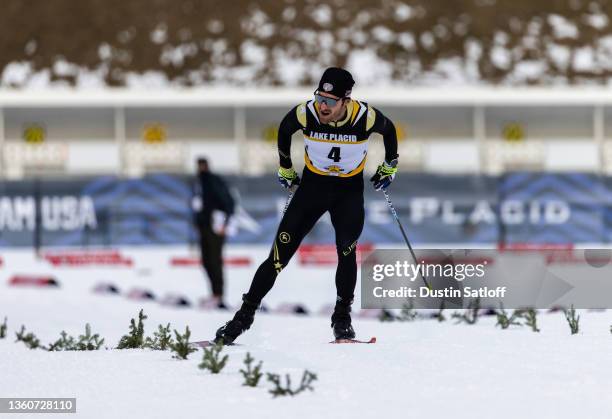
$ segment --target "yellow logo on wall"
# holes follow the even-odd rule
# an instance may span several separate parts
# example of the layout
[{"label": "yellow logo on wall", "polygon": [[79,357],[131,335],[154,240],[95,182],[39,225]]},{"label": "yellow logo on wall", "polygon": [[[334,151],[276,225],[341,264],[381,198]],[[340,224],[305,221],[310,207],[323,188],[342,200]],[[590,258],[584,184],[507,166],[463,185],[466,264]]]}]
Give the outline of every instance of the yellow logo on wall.
[{"label": "yellow logo on wall", "polygon": [[403,141],[406,139],[407,135],[407,128],[404,123],[398,122],[395,123],[396,133],[398,141]]},{"label": "yellow logo on wall", "polygon": [[264,128],[262,135],[263,135],[263,139],[267,142],[276,142],[278,138],[278,127],[275,125],[269,125]]},{"label": "yellow logo on wall", "polygon": [[505,124],[502,131],[503,140],[516,142],[521,141],[525,139],[525,130],[522,124],[515,122]]},{"label": "yellow logo on wall", "polygon": [[23,138],[27,143],[34,144],[39,144],[44,142],[46,137],[46,132],[44,127],[38,124],[32,124],[25,127],[23,133]]},{"label": "yellow logo on wall", "polygon": [[161,143],[167,141],[167,133],[165,125],[161,123],[150,123],[144,125],[142,133],[143,140],[147,143]]}]

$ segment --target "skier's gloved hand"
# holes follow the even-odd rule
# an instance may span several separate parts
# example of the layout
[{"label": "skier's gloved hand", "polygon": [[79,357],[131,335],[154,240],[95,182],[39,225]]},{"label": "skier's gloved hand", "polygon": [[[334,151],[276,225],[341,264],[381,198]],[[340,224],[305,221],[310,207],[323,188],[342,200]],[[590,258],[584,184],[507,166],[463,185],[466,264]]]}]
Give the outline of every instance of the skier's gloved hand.
[{"label": "skier's gloved hand", "polygon": [[397,171],[397,164],[399,160],[395,159],[390,162],[385,161],[380,165],[378,167],[374,175],[369,179],[373,183],[373,187],[378,191],[385,189],[389,186],[394,179],[395,175]]},{"label": "skier's gloved hand", "polygon": [[300,185],[300,178],[296,171],[292,168],[287,168],[279,167],[278,172],[278,179],[282,186],[288,189],[295,185]]}]

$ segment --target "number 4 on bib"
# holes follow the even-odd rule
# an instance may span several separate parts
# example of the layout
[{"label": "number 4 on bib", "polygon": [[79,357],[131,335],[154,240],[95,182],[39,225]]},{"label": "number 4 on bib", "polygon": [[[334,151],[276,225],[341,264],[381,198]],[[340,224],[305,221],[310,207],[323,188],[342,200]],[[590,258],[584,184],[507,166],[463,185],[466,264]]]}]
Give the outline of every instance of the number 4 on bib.
[{"label": "number 4 on bib", "polygon": [[338,162],[341,160],[340,153],[340,147],[332,147],[327,157],[337,163]]}]

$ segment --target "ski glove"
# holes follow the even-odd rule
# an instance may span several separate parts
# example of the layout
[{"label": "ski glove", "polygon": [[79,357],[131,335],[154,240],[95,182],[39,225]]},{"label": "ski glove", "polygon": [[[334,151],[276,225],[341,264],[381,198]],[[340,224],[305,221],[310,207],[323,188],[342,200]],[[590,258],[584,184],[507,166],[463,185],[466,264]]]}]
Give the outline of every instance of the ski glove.
[{"label": "ski glove", "polygon": [[296,171],[292,167],[287,169],[287,168],[280,167],[278,170],[278,179],[281,184],[284,188],[288,189],[295,185],[300,185],[300,178]]},{"label": "ski glove", "polygon": [[395,175],[397,171],[397,164],[399,160],[395,159],[388,163],[385,161],[380,165],[378,167],[375,173],[370,180],[373,184],[373,187],[378,191],[386,189],[391,183],[394,179]]}]

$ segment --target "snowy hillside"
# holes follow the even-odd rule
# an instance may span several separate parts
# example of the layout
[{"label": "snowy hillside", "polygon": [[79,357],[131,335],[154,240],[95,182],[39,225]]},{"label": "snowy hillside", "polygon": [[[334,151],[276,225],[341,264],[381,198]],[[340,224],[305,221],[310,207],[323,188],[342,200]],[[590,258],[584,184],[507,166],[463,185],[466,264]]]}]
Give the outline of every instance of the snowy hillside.
[{"label": "snowy hillside", "polygon": [[213,0],[158,0],[144,10],[137,2],[109,0],[102,3],[86,1],[75,7],[73,1],[63,0],[31,6],[19,0],[8,0],[0,27],[0,86],[26,88],[73,85],[82,88],[121,86],[136,88],[227,85],[238,86],[312,86],[326,66],[343,65],[355,74],[358,86],[489,84],[522,85],[610,84],[612,67],[611,4],[603,0],[540,2],[500,0],[427,0],[349,1],[341,0],[283,1],[235,0],[232,8],[220,7],[221,3]]},{"label": "snowy hillside", "polygon": [[[452,321],[421,320],[407,323],[386,323],[360,318],[354,320],[359,337],[377,336],[375,345],[328,345],[331,335],[328,316],[302,316],[259,313],[252,329],[239,339],[240,346],[225,348],[230,361],[218,377],[199,369],[201,350],[185,361],[172,360],[170,352],[143,350],[104,350],[88,352],[51,352],[27,349],[22,342],[14,343],[14,332],[23,324],[45,343],[57,339],[62,329],[73,335],[82,333],[86,322],[106,339],[105,345],[113,347],[128,330],[129,320],[142,308],[149,317],[145,324],[147,334],[151,334],[160,322],[181,330],[189,324],[195,339],[211,338],[216,328],[230,317],[229,313],[163,306],[156,302],[133,301],[121,295],[97,295],[90,288],[100,279],[111,280],[123,291],[140,284],[161,295],[165,287],[195,297],[207,293],[199,269],[168,270],[155,265],[147,271],[143,266],[161,255],[129,253],[135,257],[134,267],[90,268],[50,268],[24,253],[4,253],[0,279],[0,320],[8,316],[9,336],[0,341],[0,397],[77,397],[77,414],[64,417],[113,418],[227,417],[232,418],[369,418],[373,417],[460,418],[488,417],[501,418],[608,418],[612,405],[609,394],[612,374],[610,315],[604,312],[581,312],[581,332],[573,337],[561,313],[539,315],[540,334],[523,327],[500,331],[493,317],[482,318],[476,325],[457,325]],[[333,270],[326,268],[292,268],[282,276],[267,303],[306,300],[312,307],[323,304],[333,296]],[[264,378],[257,388],[243,387],[239,369],[247,352],[263,363],[263,370],[282,374],[289,373],[296,383],[305,369],[318,374],[313,391],[290,397],[274,398],[267,392],[271,385]],[[17,268],[53,274],[62,286],[48,289],[9,286],[7,281]],[[233,304],[255,268],[243,267],[228,270]]]}]

